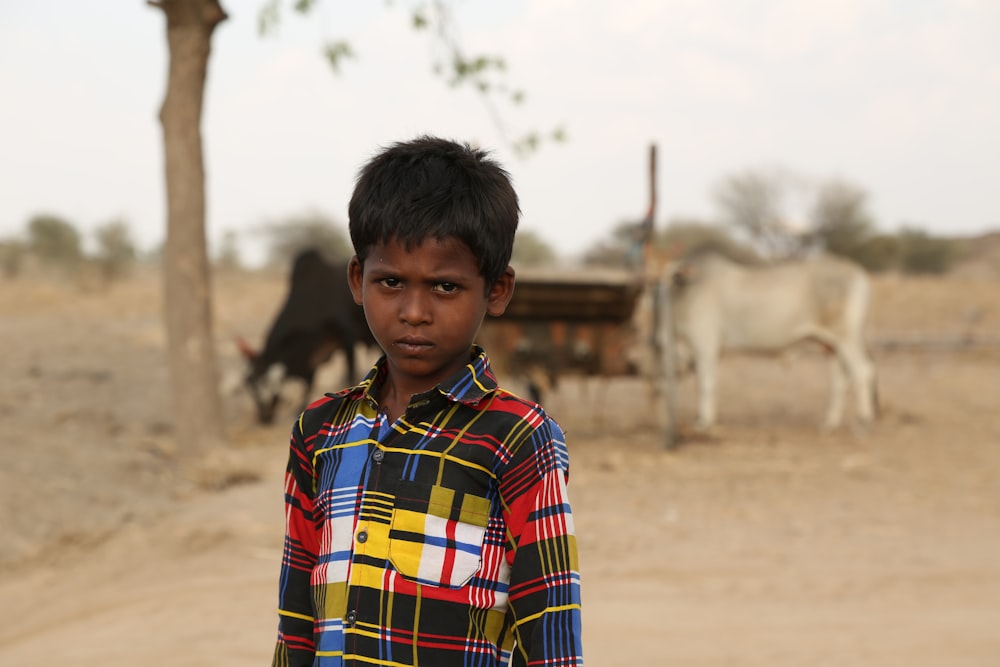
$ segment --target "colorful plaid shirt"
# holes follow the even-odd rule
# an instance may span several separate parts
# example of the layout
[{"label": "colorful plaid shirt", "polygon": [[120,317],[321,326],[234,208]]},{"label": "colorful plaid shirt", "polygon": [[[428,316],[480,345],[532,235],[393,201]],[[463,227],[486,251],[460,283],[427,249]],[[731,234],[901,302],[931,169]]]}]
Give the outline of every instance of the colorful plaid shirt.
[{"label": "colorful plaid shirt", "polygon": [[476,347],[467,368],[429,392],[413,396],[404,414],[391,425],[375,400],[388,368],[381,358],[358,386],[317,400],[299,418],[292,430],[285,485],[286,533],[279,587],[279,631],[273,666],[363,665],[492,667],[497,665],[582,666],[580,584],[574,525],[567,494],[568,454],[561,428],[536,405],[499,388],[483,351]]}]

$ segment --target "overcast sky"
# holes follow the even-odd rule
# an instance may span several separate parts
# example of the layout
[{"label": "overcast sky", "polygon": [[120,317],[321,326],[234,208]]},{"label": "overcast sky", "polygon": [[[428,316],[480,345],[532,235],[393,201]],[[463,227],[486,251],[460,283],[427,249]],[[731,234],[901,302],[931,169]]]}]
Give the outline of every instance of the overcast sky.
[{"label": "overcast sky", "polygon": [[[327,0],[307,19],[288,13],[276,34],[262,39],[256,29],[257,0],[227,1],[230,18],[216,30],[209,70],[204,124],[210,238],[218,240],[227,229],[240,232],[311,210],[343,221],[357,168],[381,145],[430,132],[490,147],[512,174],[521,197],[524,229],[534,230],[566,256],[581,252],[622,221],[642,218],[648,201],[647,148],[655,142],[659,156],[657,225],[676,217],[716,218],[712,192],[722,178],[745,170],[778,167],[815,181],[842,179],[867,191],[875,223],[888,232],[907,224],[942,234],[968,234],[1000,228],[1000,3],[995,0],[620,0],[458,0],[455,17],[468,52],[500,53],[508,62],[509,82],[527,93],[523,106],[499,108],[509,136],[563,125],[570,139],[523,160],[514,156],[480,98],[468,91],[452,91],[431,74],[432,50],[427,36],[410,30],[402,4]],[[125,218],[143,248],[161,242],[165,226],[161,135],[156,115],[165,89],[167,58],[164,15],[142,1],[0,0],[0,238],[20,235],[32,214],[49,211],[70,220],[85,234],[114,218]],[[325,40],[349,38],[357,55],[335,76],[319,53]]]}]

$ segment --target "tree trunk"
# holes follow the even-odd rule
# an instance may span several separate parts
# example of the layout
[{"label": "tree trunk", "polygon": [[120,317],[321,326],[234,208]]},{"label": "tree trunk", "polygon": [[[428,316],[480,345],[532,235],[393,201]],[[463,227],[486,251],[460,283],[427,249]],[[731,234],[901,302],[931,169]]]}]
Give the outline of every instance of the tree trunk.
[{"label": "tree trunk", "polygon": [[203,100],[212,35],[215,27],[226,15],[216,0],[150,0],[150,4],[163,10],[166,17],[169,54],[168,88],[159,114],[163,130],[167,205],[167,232],[163,259],[165,307],[172,402],[173,430],[181,463],[190,463],[226,442],[212,329],[210,275],[205,228],[205,181],[201,132]]}]

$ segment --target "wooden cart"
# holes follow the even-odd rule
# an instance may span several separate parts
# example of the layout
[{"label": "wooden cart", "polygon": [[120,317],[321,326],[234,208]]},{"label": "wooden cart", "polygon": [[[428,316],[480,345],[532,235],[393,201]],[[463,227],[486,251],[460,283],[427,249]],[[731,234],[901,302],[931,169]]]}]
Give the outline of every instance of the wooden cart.
[{"label": "wooden cart", "polygon": [[496,363],[498,373],[524,377],[537,384],[537,374],[543,370],[553,381],[556,376],[571,373],[591,375],[619,375],[634,372],[629,366],[628,352],[635,339],[632,317],[643,286],[636,274],[622,270],[588,269],[560,271],[518,271],[514,295],[504,315],[498,318],[486,318],[479,339]]}]

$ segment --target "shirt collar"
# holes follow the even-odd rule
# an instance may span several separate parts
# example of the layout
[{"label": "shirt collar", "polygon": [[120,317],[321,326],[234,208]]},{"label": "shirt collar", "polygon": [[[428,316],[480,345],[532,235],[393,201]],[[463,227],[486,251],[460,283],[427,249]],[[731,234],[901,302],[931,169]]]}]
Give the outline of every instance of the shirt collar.
[{"label": "shirt collar", "polygon": [[[484,349],[478,345],[472,345],[470,352],[470,361],[465,367],[420,396],[427,398],[435,394],[441,395],[449,400],[471,406],[477,406],[482,399],[491,394],[497,389],[498,384]],[[366,398],[373,404],[377,404],[377,396],[388,371],[386,356],[383,354],[360,383],[350,391],[355,398]],[[416,400],[418,396],[414,396],[412,400]]]}]

